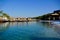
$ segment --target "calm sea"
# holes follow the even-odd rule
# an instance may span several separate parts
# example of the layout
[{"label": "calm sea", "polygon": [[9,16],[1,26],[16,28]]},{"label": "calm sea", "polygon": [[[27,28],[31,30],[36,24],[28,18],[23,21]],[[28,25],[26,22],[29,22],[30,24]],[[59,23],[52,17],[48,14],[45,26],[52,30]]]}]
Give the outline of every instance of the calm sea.
[{"label": "calm sea", "polygon": [[57,26],[57,25],[46,22],[45,23],[39,22],[8,22],[4,23],[0,23],[0,40],[60,40],[60,26]]}]

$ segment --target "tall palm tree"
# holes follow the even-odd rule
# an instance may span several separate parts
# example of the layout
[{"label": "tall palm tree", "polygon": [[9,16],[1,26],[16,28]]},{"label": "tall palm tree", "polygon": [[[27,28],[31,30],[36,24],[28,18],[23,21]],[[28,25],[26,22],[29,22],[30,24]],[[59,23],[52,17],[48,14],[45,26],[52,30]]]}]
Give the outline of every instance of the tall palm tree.
[{"label": "tall palm tree", "polygon": [[10,16],[8,14],[4,13],[3,12],[3,16],[8,18],[9,20]]},{"label": "tall palm tree", "polygon": [[1,10],[0,12],[0,16],[2,16],[3,15],[3,11]]},{"label": "tall palm tree", "polygon": [[10,16],[7,14],[2,12],[4,11],[2,9],[0,12],[0,16],[5,17],[7,17],[9,20]]}]

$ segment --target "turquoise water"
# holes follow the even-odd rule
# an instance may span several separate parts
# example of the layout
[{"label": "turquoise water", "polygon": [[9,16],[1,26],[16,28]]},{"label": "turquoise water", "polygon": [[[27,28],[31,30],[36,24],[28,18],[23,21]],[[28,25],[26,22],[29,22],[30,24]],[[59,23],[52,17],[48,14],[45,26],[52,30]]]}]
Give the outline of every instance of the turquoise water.
[{"label": "turquoise water", "polygon": [[47,23],[37,22],[9,22],[11,23],[7,22],[5,23],[0,23],[0,40],[57,40],[58,39],[59,40],[60,38],[60,26],[52,25],[51,23]]}]

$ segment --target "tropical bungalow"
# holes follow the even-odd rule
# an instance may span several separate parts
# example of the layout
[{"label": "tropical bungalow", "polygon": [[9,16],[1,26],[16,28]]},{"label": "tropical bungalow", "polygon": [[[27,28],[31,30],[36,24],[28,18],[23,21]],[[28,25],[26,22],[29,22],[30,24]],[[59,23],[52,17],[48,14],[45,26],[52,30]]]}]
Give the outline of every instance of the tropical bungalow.
[{"label": "tropical bungalow", "polygon": [[30,17],[28,17],[28,21],[36,21],[38,19],[34,19]]},{"label": "tropical bungalow", "polygon": [[8,18],[6,17],[0,16],[0,22],[4,21],[8,21]]},{"label": "tropical bungalow", "polygon": [[5,21],[6,21],[10,20],[6,17],[3,17],[1,18]]},{"label": "tropical bungalow", "polygon": [[16,17],[16,21],[27,21],[26,18],[22,18],[18,17],[17,19]]},{"label": "tropical bungalow", "polygon": [[11,22],[15,22],[17,20],[13,17],[10,17],[9,21]]}]

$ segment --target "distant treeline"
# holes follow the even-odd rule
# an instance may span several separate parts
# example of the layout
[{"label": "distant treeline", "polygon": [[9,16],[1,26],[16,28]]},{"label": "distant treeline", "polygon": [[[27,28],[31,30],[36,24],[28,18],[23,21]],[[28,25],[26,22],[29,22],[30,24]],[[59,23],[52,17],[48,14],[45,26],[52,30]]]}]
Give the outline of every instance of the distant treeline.
[{"label": "distant treeline", "polygon": [[57,10],[52,13],[49,13],[41,16],[35,17],[32,18],[43,20],[60,20],[60,10]]}]

